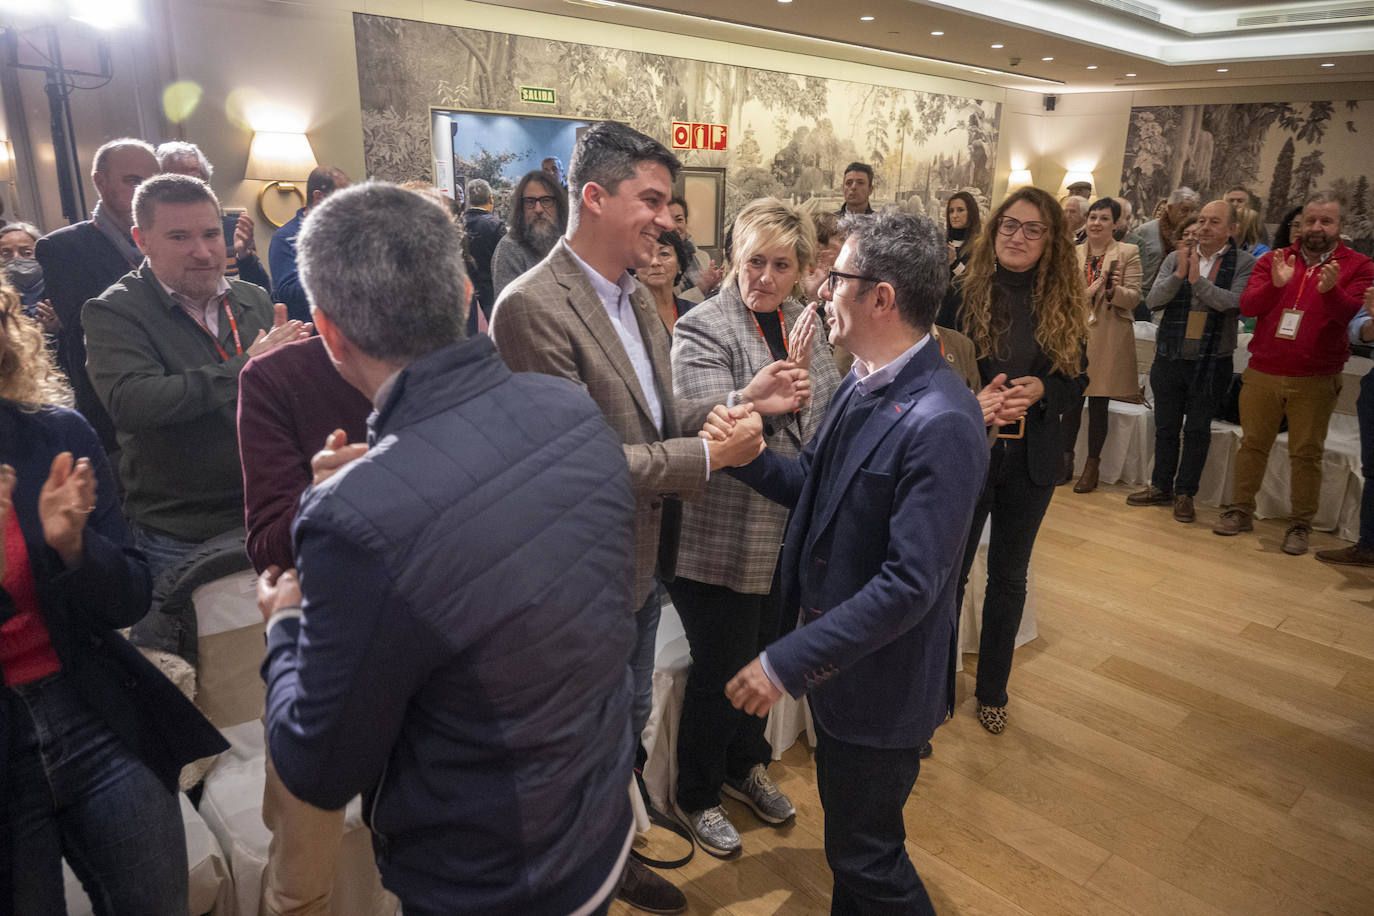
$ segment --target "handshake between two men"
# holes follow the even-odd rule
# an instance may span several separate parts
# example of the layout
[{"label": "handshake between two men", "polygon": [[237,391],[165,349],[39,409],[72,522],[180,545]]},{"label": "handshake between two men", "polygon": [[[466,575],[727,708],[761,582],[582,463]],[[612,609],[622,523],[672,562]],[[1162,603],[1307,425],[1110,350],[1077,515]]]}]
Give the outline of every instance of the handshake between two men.
[{"label": "handshake between two men", "polygon": [[765,450],[763,416],[786,415],[798,410],[808,402],[811,392],[809,369],[792,360],[778,360],[761,369],[745,388],[731,393],[726,403],[713,408],[698,435],[709,443],[710,471],[749,464]]},{"label": "handshake between two men", "polygon": [[789,334],[785,345],[789,359],[772,362],[757,372],[745,388],[731,392],[726,404],[718,405],[711,411],[698,435],[708,441],[711,472],[720,468],[744,466],[757,458],[765,449],[763,417],[792,414],[807,404],[811,395],[809,372],[817,326],[817,314],[811,309],[806,309]]}]

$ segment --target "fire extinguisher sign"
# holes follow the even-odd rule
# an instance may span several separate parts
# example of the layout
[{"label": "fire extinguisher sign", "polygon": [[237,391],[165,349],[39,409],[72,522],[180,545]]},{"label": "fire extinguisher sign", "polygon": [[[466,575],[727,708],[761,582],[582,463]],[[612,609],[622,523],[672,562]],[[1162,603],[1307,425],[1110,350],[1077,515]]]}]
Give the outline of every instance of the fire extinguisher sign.
[{"label": "fire extinguisher sign", "polygon": [[728,134],[726,125],[689,122],[673,122],[671,132],[672,148],[686,150],[692,149],[715,150],[727,150]]}]

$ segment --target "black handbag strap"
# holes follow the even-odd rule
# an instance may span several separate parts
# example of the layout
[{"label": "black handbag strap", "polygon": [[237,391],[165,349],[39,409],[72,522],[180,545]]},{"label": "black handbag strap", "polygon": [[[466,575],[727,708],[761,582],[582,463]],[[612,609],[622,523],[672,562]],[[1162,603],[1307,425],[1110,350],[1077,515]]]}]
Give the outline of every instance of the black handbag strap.
[{"label": "black handbag strap", "polygon": [[637,785],[652,825],[666,829],[686,840],[688,844],[688,850],[685,856],[675,859],[663,860],[652,858],[632,848],[629,853],[636,859],[646,865],[661,869],[676,869],[684,866],[692,860],[695,852],[695,843],[687,827],[674,818],[667,815],[657,809],[651,802],[640,770],[636,768],[634,772]]}]

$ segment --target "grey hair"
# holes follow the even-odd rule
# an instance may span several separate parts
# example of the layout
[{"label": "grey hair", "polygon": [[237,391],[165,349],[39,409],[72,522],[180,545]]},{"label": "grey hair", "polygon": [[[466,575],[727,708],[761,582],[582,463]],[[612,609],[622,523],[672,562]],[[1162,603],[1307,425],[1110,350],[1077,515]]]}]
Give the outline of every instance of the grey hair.
[{"label": "grey hair", "polygon": [[1075,204],[1082,214],[1086,216],[1089,211],[1090,201],[1086,198],[1076,195],[1069,195],[1065,200],[1063,205],[1066,209],[1071,202]]},{"label": "grey hair", "polygon": [[671,179],[675,181],[682,165],[675,155],[658,141],[622,124],[612,121],[602,121],[585,130],[576,142],[569,171],[569,195],[574,215],[579,212],[582,192],[586,184],[595,182],[613,196],[622,181],[633,178],[639,164],[645,162],[661,164],[668,170]]},{"label": "grey hair", "polygon": [[468,207],[482,207],[492,202],[492,190],[488,182],[480,178],[469,180],[466,185],[466,199]]},{"label": "grey hair", "polygon": [[1175,205],[1186,201],[1184,200],[1198,202],[1200,199],[1199,194],[1191,188],[1185,186],[1181,186],[1170,193],[1167,202],[1170,205]]},{"label": "grey hair", "polygon": [[1329,204],[1333,203],[1343,209],[1343,206],[1338,196],[1330,191],[1318,191],[1308,196],[1303,205],[1304,211],[1307,206],[1315,204]]},{"label": "grey hair", "polygon": [[168,164],[172,161],[189,158],[194,158],[203,176],[202,180],[209,182],[213,174],[213,167],[201,149],[196,144],[186,141],[177,140],[162,143],[156,148],[155,153],[160,170],[166,171]]},{"label": "grey hair", "polygon": [[1134,208],[1132,203],[1126,197],[1116,197],[1115,199],[1121,207],[1123,215],[1128,219],[1133,216]]},{"label": "grey hair", "polygon": [[9,233],[19,231],[27,234],[36,241],[42,237],[41,231],[35,226],[29,223],[20,221],[16,221],[0,226],[0,237]]},{"label": "grey hair", "polygon": [[108,171],[108,162],[110,155],[121,149],[130,148],[138,148],[144,150],[156,158],[156,153],[152,145],[143,140],[130,137],[125,137],[109,141],[99,147],[95,153],[92,162],[92,173],[104,173]]},{"label": "grey hair", "polygon": [[442,209],[414,193],[385,182],[370,181],[333,192],[311,211],[297,240],[300,278],[312,307],[325,313],[353,345],[373,359],[405,364],[465,338],[466,279],[458,230]]},{"label": "grey hair", "polygon": [[889,283],[895,291],[895,301],[904,324],[925,332],[933,323],[947,288],[949,274],[945,231],[928,217],[908,215],[895,205],[889,205],[872,215],[850,215],[841,220],[841,229],[847,233],[846,243],[850,245],[856,273]]},{"label": "grey hair", "polygon": [[208,203],[219,211],[219,202],[209,185],[199,179],[176,173],[165,173],[153,177],[141,183],[136,190],[132,203],[135,226],[146,232],[153,225],[157,204],[183,204]]}]

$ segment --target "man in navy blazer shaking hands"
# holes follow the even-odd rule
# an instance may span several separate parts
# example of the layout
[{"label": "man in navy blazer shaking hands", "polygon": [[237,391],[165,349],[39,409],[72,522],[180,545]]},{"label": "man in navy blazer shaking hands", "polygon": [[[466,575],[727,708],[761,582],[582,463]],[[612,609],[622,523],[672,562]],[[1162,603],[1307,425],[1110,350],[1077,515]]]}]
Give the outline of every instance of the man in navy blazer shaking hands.
[{"label": "man in navy blazer shaking hands", "polygon": [[[732,679],[726,690],[735,706],[763,716],[784,693],[809,698],[818,734],[816,753],[818,788],[825,814],[825,849],[834,877],[831,913],[934,913],[930,899],[904,848],[903,808],[920,770],[919,751],[952,709],[957,620],[955,597],[960,561],[973,509],[987,471],[988,446],[979,403],[942,357],[939,341],[928,334],[948,280],[943,233],[931,221],[890,210],[851,223],[849,236],[820,294],[829,302],[829,340],[853,351],[857,361],[836,393],[822,428],[797,460],[768,453],[732,473],[776,502],[794,507],[781,561],[785,607],[801,606],[801,625],[771,645]],[[719,410],[708,425],[728,426],[730,417]]]}]

